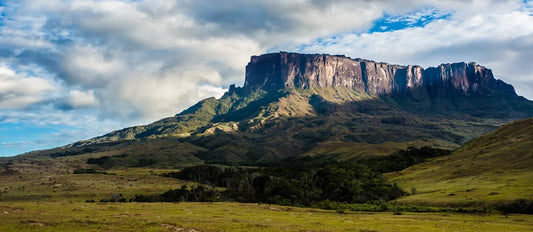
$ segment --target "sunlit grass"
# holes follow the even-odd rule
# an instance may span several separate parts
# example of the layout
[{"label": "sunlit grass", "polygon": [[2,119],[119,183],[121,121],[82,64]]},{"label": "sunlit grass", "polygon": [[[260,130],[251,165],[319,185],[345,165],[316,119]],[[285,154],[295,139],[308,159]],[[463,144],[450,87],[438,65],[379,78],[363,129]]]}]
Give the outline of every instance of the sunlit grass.
[{"label": "sunlit grass", "polygon": [[533,227],[533,215],[481,215],[437,213],[404,213],[398,216],[391,213],[369,213],[349,212],[340,214],[334,211],[267,205],[231,203],[97,203],[43,202],[39,203],[29,202],[1,202],[0,207],[0,230],[5,231],[154,231],[214,231],[384,231],[530,231]]},{"label": "sunlit grass", "polygon": [[386,175],[389,181],[395,182],[405,190],[416,189],[415,194],[401,198],[397,201],[407,203],[422,203],[442,205],[471,205],[494,204],[498,202],[520,199],[533,199],[533,149],[533,118],[516,122],[502,127],[498,130],[476,139],[449,156],[437,158],[431,162],[416,165],[400,172],[390,173]]},{"label": "sunlit grass", "polygon": [[40,168],[39,163],[35,165],[20,163],[14,165],[18,173],[7,175],[2,175],[0,179],[0,201],[61,201],[65,200],[76,201],[84,201],[88,200],[99,201],[108,197],[113,194],[121,194],[128,199],[133,197],[137,194],[150,194],[161,193],[173,189],[178,188],[185,184],[193,184],[188,182],[166,177],[159,176],[159,174],[177,170],[159,169],[133,168],[126,168],[106,170],[105,174],[72,174],[72,168],[64,168],[60,162],[49,162],[47,168]]}]

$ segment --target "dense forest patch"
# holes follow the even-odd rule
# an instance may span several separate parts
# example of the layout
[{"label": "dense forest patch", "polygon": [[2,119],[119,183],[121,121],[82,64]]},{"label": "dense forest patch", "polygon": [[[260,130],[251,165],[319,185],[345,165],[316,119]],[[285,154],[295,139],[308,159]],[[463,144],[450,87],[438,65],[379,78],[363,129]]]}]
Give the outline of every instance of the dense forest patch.
[{"label": "dense forest patch", "polygon": [[137,195],[132,201],[152,202],[157,201],[167,202],[190,201],[196,202],[211,201],[227,201],[250,202],[303,206],[319,206],[327,205],[331,202],[340,202],[350,204],[380,204],[397,198],[407,193],[395,184],[388,183],[382,175],[382,172],[397,171],[432,158],[450,154],[451,151],[427,147],[417,148],[411,147],[406,150],[402,150],[388,156],[363,159],[347,162],[339,162],[331,157],[309,157],[285,160],[272,167],[245,167],[206,165],[193,166],[185,168],[179,172],[172,172],[163,175],[170,177],[197,182],[202,185],[190,187],[186,186],[160,194],[150,195]]}]

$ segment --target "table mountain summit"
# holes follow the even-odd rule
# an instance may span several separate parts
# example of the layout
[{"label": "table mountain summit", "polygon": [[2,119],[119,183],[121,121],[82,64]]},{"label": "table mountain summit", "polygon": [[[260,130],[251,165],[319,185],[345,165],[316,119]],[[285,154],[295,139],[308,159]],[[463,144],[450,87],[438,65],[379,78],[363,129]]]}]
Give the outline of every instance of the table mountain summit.
[{"label": "table mountain summit", "polygon": [[461,63],[445,64],[424,69],[416,65],[403,66],[338,56],[315,54],[302,54],[281,52],[252,57],[246,68],[245,82],[242,87],[231,86],[222,97],[205,99],[178,114],[147,125],[131,127],[115,131],[102,136],[53,149],[28,153],[22,156],[49,156],[54,157],[75,156],[106,168],[120,166],[178,167],[204,163],[217,163],[247,165],[271,164],[288,158],[306,156],[332,156],[343,160],[372,155],[385,155],[410,146],[428,146],[448,148],[455,148],[502,125],[518,119],[533,117],[533,102],[517,95],[512,86],[494,78],[491,70],[474,63]]},{"label": "table mountain summit", "polygon": [[259,89],[269,91],[287,88],[300,88],[305,89],[327,87],[344,87],[357,89],[370,94],[380,95],[391,94],[406,94],[422,89],[431,96],[435,97],[480,95],[485,96],[516,95],[512,86],[494,78],[491,70],[472,62],[464,63],[443,64],[425,69],[417,65],[395,65],[361,59],[352,59],[344,56],[319,54],[304,54],[280,52],[257,56],[253,56],[246,67],[246,78],[243,88],[250,92]]}]

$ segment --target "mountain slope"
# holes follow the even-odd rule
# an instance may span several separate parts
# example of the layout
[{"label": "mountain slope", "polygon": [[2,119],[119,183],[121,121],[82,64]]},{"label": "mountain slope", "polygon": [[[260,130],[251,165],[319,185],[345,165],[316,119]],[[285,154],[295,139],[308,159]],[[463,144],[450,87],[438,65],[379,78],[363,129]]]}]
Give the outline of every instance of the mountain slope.
[{"label": "mountain slope", "polygon": [[[30,153],[24,156],[55,157],[81,155],[88,157],[109,156],[108,162],[132,166],[131,162],[122,162],[124,152],[131,160],[152,158],[154,165],[181,166],[201,162],[239,164],[268,164],[290,157],[312,155],[337,155],[342,159],[350,159],[370,155],[384,155],[405,147],[426,145],[440,147],[455,148],[478,136],[487,133],[508,122],[533,116],[533,102],[516,95],[512,86],[494,78],[491,71],[474,63],[443,64],[435,68],[424,69],[418,66],[402,66],[340,56],[295,54],[282,52],[253,57],[246,68],[246,79],[243,87],[231,86],[228,92],[219,99],[209,98],[204,100],[175,116],[166,118],[148,125],[126,128],[103,136],[54,149]],[[178,156],[191,162],[172,163],[165,159],[156,158],[159,153]],[[179,149],[181,143],[192,145],[193,149]]]},{"label": "mountain slope", "polygon": [[492,202],[522,199],[533,199],[533,118],[514,122],[476,139],[457,150],[450,156],[440,157],[430,162],[417,165],[397,173],[391,173],[387,175],[390,181],[394,181],[405,189],[415,188],[417,194],[402,198],[399,202],[423,202],[437,204],[477,204],[481,202]]},{"label": "mountain slope", "polygon": [[[332,88],[354,90],[333,93],[329,90],[316,93],[318,98],[314,98],[312,104],[342,104],[372,99],[378,96],[389,105],[396,105],[410,113],[445,114],[465,114],[477,117],[504,118],[523,118],[533,115],[533,103],[525,99],[517,96],[512,86],[494,78],[490,69],[471,63],[442,64],[437,67],[424,69],[419,66],[407,66],[393,65],[360,59],[353,59],[342,56],[296,54],[281,52],[252,57],[246,68],[245,85],[241,88],[232,87],[221,99],[210,98],[203,100],[174,117],[166,118],[146,126],[129,128],[90,140],[94,142],[107,142],[128,139],[135,139],[171,135],[179,135],[186,136],[206,126],[211,122],[230,121],[238,122],[245,118],[249,119],[255,117],[260,107],[264,107],[284,97],[296,93],[290,89],[305,90]],[[281,114],[283,116],[295,117],[309,114],[311,108],[290,108],[291,115]],[[285,100],[279,104],[289,104],[289,108],[303,103],[292,97],[292,102]],[[324,105],[318,107],[329,107]]]}]

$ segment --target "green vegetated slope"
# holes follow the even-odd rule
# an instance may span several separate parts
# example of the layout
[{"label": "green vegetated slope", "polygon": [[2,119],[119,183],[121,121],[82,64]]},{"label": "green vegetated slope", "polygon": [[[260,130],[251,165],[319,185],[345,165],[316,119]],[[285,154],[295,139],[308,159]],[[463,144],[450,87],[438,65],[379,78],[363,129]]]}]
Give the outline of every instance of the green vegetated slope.
[{"label": "green vegetated slope", "polygon": [[406,190],[412,189],[414,194],[400,198],[398,202],[413,203],[420,202],[441,205],[478,205],[484,203],[492,204],[498,202],[522,199],[533,200],[533,119],[520,120],[504,126],[495,131],[480,137],[455,151],[452,155],[438,158],[430,162],[419,164],[399,172],[386,174],[389,180],[397,183]]},{"label": "green vegetated slope", "polygon": [[180,167],[206,162],[211,163],[258,165],[274,163],[286,158],[299,156],[334,155],[346,160],[375,155],[385,155],[410,146],[429,146],[445,148],[455,148],[476,137],[496,129],[500,125],[533,114],[533,103],[517,96],[503,97],[469,97],[477,99],[476,104],[467,101],[467,97],[456,97],[452,99],[432,99],[428,97],[397,96],[379,97],[356,89],[336,87],[306,89],[284,89],[268,92],[258,90],[250,93],[241,88],[226,94],[221,99],[208,98],[177,115],[147,125],[123,129],[89,140],[54,149],[29,153],[21,157],[56,157],[85,155],[83,159],[105,157],[93,163],[105,168],[117,166]]}]

